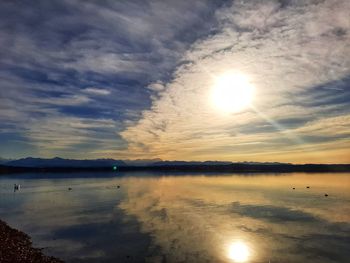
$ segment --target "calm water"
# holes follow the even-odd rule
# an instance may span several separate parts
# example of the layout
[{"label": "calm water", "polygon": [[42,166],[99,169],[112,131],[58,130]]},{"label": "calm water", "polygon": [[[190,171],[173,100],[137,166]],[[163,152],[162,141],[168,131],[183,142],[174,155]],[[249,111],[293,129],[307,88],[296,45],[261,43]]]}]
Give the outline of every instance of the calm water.
[{"label": "calm water", "polygon": [[[236,175],[238,174],[210,176],[200,175],[154,176],[150,174],[132,173],[123,175],[113,174],[52,174],[40,175],[28,174],[5,176],[0,176],[0,218],[8,222],[11,226],[22,230],[31,235],[35,246],[42,247],[47,254],[57,256],[69,262],[283,262],[350,262],[350,174],[316,174]],[[13,183],[21,184],[21,191],[13,192]]]}]

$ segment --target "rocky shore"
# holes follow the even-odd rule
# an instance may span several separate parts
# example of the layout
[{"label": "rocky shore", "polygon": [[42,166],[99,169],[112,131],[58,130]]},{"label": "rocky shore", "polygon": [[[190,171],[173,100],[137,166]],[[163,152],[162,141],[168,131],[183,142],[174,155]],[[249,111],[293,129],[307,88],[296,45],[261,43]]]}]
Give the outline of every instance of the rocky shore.
[{"label": "rocky shore", "polygon": [[32,247],[32,243],[29,236],[22,232],[12,228],[5,223],[4,221],[0,220],[0,262],[5,263],[14,263],[25,262],[30,263],[34,262],[47,263],[63,263],[63,261],[56,258],[47,256],[42,253],[41,249],[35,248]]}]

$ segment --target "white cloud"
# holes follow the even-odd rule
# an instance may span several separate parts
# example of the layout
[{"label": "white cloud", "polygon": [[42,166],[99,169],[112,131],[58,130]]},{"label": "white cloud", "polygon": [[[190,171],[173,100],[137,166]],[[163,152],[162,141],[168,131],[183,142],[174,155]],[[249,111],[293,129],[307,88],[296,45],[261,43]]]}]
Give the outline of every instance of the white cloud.
[{"label": "white cloud", "polygon": [[159,82],[151,83],[151,84],[147,86],[147,88],[153,91],[159,92],[160,91],[164,90],[165,88],[164,84],[162,82],[158,81]]},{"label": "white cloud", "polygon": [[79,105],[87,103],[91,101],[91,99],[84,95],[65,95],[60,97],[42,98],[35,99],[33,100],[34,104],[35,102],[43,104],[53,105],[66,106],[70,106]]},{"label": "white cloud", "polygon": [[100,88],[90,87],[89,88],[85,88],[83,91],[90,94],[95,95],[109,95],[111,92],[109,90]]},{"label": "white cloud", "polygon": [[309,135],[311,134],[315,136],[336,136],[340,135],[347,136],[350,138],[350,114],[339,116],[334,117],[322,118],[317,120],[311,121],[307,123],[303,126],[296,130],[296,132],[303,134]]},{"label": "white cloud", "polygon": [[[71,13],[46,13],[38,22],[34,17],[40,8],[28,6],[27,15],[10,3],[0,8],[4,12],[13,13],[17,18],[12,21],[0,16],[2,49],[0,53],[1,62],[7,69],[1,72],[0,109],[0,118],[6,131],[21,131],[25,138],[27,129],[31,131],[29,138],[45,149],[60,138],[59,133],[70,139],[63,143],[69,148],[74,142],[88,138],[99,141],[103,146],[96,144],[95,153],[108,149],[109,139],[103,145],[101,136],[79,138],[74,137],[87,130],[86,123],[80,123],[85,116],[93,123],[101,118],[117,118],[118,127],[105,127],[108,132],[124,130],[120,134],[128,144],[128,149],[114,152],[126,157],[141,158],[158,157],[173,159],[212,159],[215,152],[215,159],[234,159],[276,148],[287,151],[295,141],[291,133],[304,130],[302,122],[283,133],[284,127],[277,123],[282,119],[304,119],[310,125],[312,120],[321,122],[325,118],[335,118],[348,113],[347,102],[327,104],[327,100],[336,101],[348,92],[345,85],[321,88],[334,93],[326,97],[314,97],[315,86],[344,78],[350,74],[350,23],[349,18],[350,2],[345,0],[323,1],[235,1],[218,9],[217,1],[152,1],[143,5],[136,1],[109,2],[104,4],[77,1],[61,2]],[[215,76],[228,70],[237,70],[247,74],[257,88],[253,104],[259,114],[252,110],[230,115],[219,113],[210,105],[209,90]],[[15,23],[21,30],[9,31],[9,22]],[[263,128],[255,132],[245,132],[246,126]],[[56,134],[49,141],[39,134],[42,126],[45,136]],[[65,121],[72,121],[81,128],[71,128]],[[286,136],[286,142],[277,142],[281,135]],[[150,105],[148,95],[153,102],[148,110],[139,111]],[[275,125],[275,130],[263,130],[271,125]],[[59,128],[59,120],[66,124]],[[313,134],[310,129],[302,134]],[[256,143],[262,147],[255,148]],[[123,144],[120,139],[116,143]]]},{"label": "white cloud", "polygon": [[92,158],[96,157],[96,153],[91,155],[91,151],[98,149],[102,152],[99,156],[103,157],[103,150],[109,149],[114,147],[116,150],[118,147],[117,135],[115,132],[118,123],[111,119],[98,119],[88,118],[70,117],[56,113],[47,118],[42,118],[39,120],[31,119],[27,129],[28,140],[38,148],[38,154],[42,156],[54,156],[59,151],[67,156],[80,157],[82,152],[76,151],[72,151],[72,149],[79,149],[79,145],[83,145],[81,150],[88,149],[85,153],[85,157],[89,156]]},{"label": "white cloud", "polygon": [[[222,159],[240,159],[253,150],[258,154],[267,148],[254,146],[254,142],[269,142],[271,147],[280,147],[278,152],[287,152],[291,145],[302,142],[289,136],[289,131],[283,132],[277,120],[284,117],[291,118],[321,118],[330,105],[306,106],[302,94],[308,94],[308,102],[312,101],[315,86],[343,78],[350,74],[350,59],[346,54],[350,53],[350,21],[343,18],[349,17],[350,1],[338,1],[302,4],[292,2],[284,8],[276,1],[247,1],[235,2],[231,8],[223,8],[217,12],[217,19],[221,21],[221,29],[218,34],[197,41],[184,56],[182,60],[190,62],[180,65],[173,75],[173,80],[164,84],[168,87],[162,92],[160,97],[154,97],[151,110],[145,110],[138,123],[130,125],[121,135],[129,144],[128,152],[138,157],[153,156],[168,159],[202,159],[217,155]],[[228,70],[237,70],[248,75],[257,89],[253,105],[259,113],[251,110],[233,115],[223,115],[213,109],[209,102],[209,92],[214,77]],[[275,125],[276,129],[265,134],[242,134],[240,130],[246,124],[253,126],[262,121]],[[283,138],[289,143],[276,144],[276,138]],[[246,143],[246,147],[235,147],[243,143]]]}]

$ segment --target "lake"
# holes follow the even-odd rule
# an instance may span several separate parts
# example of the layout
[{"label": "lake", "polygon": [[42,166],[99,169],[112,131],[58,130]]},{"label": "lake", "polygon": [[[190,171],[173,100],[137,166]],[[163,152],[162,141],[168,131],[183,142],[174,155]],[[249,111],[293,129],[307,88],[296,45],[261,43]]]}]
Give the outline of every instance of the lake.
[{"label": "lake", "polygon": [[[31,236],[35,247],[43,247],[46,254],[58,257],[68,262],[269,262],[350,262],[350,173],[328,174],[305,174],[301,173],[281,174],[194,174],[156,174],[136,172],[130,173],[26,174],[0,176],[0,217],[11,226],[25,232]],[[13,184],[21,184],[21,189],[15,192]]]}]

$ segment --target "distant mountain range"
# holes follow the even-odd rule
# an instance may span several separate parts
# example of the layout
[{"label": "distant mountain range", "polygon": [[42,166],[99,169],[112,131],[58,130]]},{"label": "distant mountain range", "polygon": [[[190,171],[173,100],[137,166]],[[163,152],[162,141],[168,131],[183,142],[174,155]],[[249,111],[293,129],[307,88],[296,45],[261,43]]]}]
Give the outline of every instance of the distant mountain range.
[{"label": "distant mountain range", "polygon": [[[145,166],[181,166],[206,165],[213,166],[228,165],[233,164],[233,162],[221,161],[206,161],[202,162],[198,161],[164,161],[160,159],[148,159],[126,160],[104,159],[83,160],[69,159],[65,159],[57,157],[49,159],[28,157],[16,160],[9,160],[0,158],[0,164],[8,166],[19,167],[96,167],[119,166],[138,166],[136,167]],[[283,163],[274,163],[268,162],[264,163],[250,162],[242,162],[239,164],[245,164],[274,165],[279,165]]]},{"label": "distant mountain range", "polygon": [[202,162],[196,161],[163,161],[159,159],[118,160],[110,159],[83,160],[67,159],[56,157],[51,159],[35,158],[30,157],[16,160],[9,160],[1,159],[0,168],[0,174],[28,172],[68,172],[121,171],[142,171],[165,172],[204,172],[247,173],[272,172],[276,173],[293,172],[350,172],[350,164],[296,164],[272,162],[238,162],[206,161]]},{"label": "distant mountain range", "polygon": [[3,158],[0,157],[0,165],[3,164],[5,164],[13,160],[10,159],[7,159]]}]

